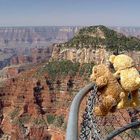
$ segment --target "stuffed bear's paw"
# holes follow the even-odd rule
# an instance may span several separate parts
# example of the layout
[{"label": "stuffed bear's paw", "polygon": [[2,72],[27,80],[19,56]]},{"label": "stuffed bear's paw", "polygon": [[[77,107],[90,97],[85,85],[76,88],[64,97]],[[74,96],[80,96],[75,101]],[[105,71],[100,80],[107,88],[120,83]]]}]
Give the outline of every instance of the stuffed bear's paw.
[{"label": "stuffed bear's paw", "polygon": [[124,109],[131,106],[130,104],[132,104],[128,101],[120,101],[117,106],[117,109]]},{"label": "stuffed bear's paw", "polygon": [[117,109],[121,109],[125,108],[124,102],[119,102],[117,106]]},{"label": "stuffed bear's paw", "polygon": [[126,97],[126,94],[123,92],[120,93],[120,98],[122,99]]},{"label": "stuffed bear's paw", "polygon": [[96,116],[103,116],[107,115],[107,112],[103,111],[102,111],[100,107],[95,107],[94,110]]}]

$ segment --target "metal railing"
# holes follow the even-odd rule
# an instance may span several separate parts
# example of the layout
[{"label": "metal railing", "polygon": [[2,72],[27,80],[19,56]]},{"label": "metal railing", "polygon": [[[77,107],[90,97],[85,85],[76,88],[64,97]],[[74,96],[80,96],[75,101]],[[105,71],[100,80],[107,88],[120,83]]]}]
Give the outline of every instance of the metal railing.
[{"label": "metal railing", "polygon": [[73,101],[72,102],[70,109],[69,117],[68,122],[66,136],[66,140],[78,140],[78,120],[79,110],[80,104],[83,99],[86,95],[87,93],[93,89],[94,84],[89,84],[89,85],[80,90],[76,96],[75,97]]},{"label": "metal railing", "polygon": [[[73,100],[71,105],[70,110],[68,121],[67,129],[66,134],[66,140],[79,140],[77,139],[84,140],[110,140],[117,136],[121,139],[124,140],[129,139],[138,140],[140,137],[136,138],[136,133],[133,135],[128,132],[128,128],[129,129],[133,132],[133,128],[140,127],[140,113],[139,115],[136,120],[136,121],[131,123],[131,119],[129,116],[128,112],[125,110],[118,110],[116,114],[113,114],[113,113],[108,116],[104,117],[97,117],[93,112],[92,114],[93,108],[97,103],[99,99],[100,94],[97,93],[98,91],[96,84],[92,83],[91,83],[79,91]],[[83,115],[83,121],[81,124],[81,129],[80,133],[77,132],[79,132],[78,128],[79,112],[80,105],[83,99],[88,93],[89,95],[89,99],[88,97],[87,105],[85,109],[85,113]],[[140,132],[139,128],[138,131],[139,131],[138,134]],[[106,122],[103,120],[107,120]],[[128,117],[125,116],[127,115]],[[128,138],[125,137],[127,136]],[[103,125],[102,123],[103,121]]]},{"label": "metal railing", "polygon": [[113,131],[107,136],[105,140],[110,140],[114,138],[116,136],[129,129],[132,129],[136,127],[140,127],[140,121],[136,121],[136,122],[131,123],[125,126],[123,126],[123,127]]}]

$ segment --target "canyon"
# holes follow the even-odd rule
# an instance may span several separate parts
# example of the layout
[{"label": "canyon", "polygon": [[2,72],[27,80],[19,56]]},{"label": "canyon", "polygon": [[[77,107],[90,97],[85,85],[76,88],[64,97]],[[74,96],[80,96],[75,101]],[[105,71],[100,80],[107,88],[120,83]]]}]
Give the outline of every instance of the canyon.
[{"label": "canyon", "polygon": [[[47,86],[45,77],[48,75],[48,71],[43,71],[48,65],[40,64],[18,74],[14,78],[10,78],[6,80],[1,83],[0,92],[0,100],[1,106],[0,110],[1,122],[0,121],[1,128],[0,139],[5,140],[5,139],[10,140],[24,140],[28,139],[33,140],[64,140],[65,138],[66,123],[67,123],[69,108],[71,102],[76,93],[87,83],[84,76],[81,77],[77,75],[73,78],[75,85],[74,83],[73,91],[67,91],[67,83],[69,79],[69,76],[63,77],[64,76],[59,76],[61,83],[60,89],[57,89],[56,79],[53,82],[54,86],[54,90],[50,90],[48,84]],[[40,81],[43,88],[41,92],[41,97],[40,104],[36,102],[34,94],[34,89],[38,80]]]},{"label": "canyon", "polygon": [[56,26],[52,27],[46,26],[48,27],[1,27],[0,30],[0,69],[1,69],[6,66],[17,64],[31,63],[42,62],[50,57],[51,52],[53,43],[60,43],[65,42],[72,38],[77,31],[78,31],[80,27],[73,26],[73,27],[63,27]]},{"label": "canyon", "polygon": [[[45,32],[45,27],[35,28],[35,27],[23,29],[21,27],[17,28],[5,28],[1,29],[0,40],[1,45],[0,46],[1,59],[0,64],[0,124],[0,139],[3,140],[64,140],[65,138],[66,129],[70,105],[73,99],[79,90],[90,82],[89,77],[92,71],[92,67],[96,64],[104,63],[108,65],[108,59],[109,55],[115,52],[119,49],[119,53],[123,53],[127,54],[133,58],[138,68],[140,64],[140,52],[139,47],[140,43],[139,39],[135,38],[127,37],[121,34],[103,26],[92,26],[78,30],[82,27],[54,27],[56,28],[48,27]],[[80,114],[80,119],[85,108],[86,98],[82,103]],[[72,88],[68,87],[70,79],[73,83]],[[35,92],[39,92],[39,96],[36,99]],[[130,121],[126,112],[125,115],[128,119]],[[9,39],[5,41],[5,37]],[[35,90],[39,87],[39,91]],[[40,83],[38,87],[37,83]]]},{"label": "canyon", "polygon": [[[66,42],[73,38],[79,32],[81,28],[84,28],[81,26],[39,26],[37,27],[0,27],[0,69],[10,65],[19,64],[42,62],[47,59],[47,61],[50,57],[54,44],[58,44]],[[138,27],[108,27],[111,29],[116,30],[116,31],[124,34],[127,36],[134,36],[139,37],[140,33],[140,28]],[[80,49],[78,52],[80,53]]]}]

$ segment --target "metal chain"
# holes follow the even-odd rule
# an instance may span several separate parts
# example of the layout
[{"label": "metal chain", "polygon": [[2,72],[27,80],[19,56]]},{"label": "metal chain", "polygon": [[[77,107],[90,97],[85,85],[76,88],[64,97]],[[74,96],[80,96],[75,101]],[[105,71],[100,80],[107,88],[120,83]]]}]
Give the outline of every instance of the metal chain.
[{"label": "metal chain", "polygon": [[93,114],[93,105],[94,105],[96,101],[96,97],[95,99],[97,92],[98,92],[96,84],[95,86],[94,84],[93,89],[91,93],[88,98],[84,114],[83,115],[83,120],[81,124],[81,130],[79,139],[82,140],[86,140],[90,139],[95,140],[101,140],[100,135],[99,137],[100,130],[98,130],[97,126],[96,121]]}]

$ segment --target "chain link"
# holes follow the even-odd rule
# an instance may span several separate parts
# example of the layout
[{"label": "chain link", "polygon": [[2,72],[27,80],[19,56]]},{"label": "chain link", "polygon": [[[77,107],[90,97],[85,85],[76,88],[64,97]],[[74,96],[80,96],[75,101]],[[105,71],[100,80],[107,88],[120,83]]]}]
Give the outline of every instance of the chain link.
[{"label": "chain link", "polygon": [[97,94],[98,90],[97,86],[95,85],[94,84],[93,89],[90,95],[89,95],[85,110],[85,111],[83,115],[83,122],[81,124],[81,130],[79,139],[82,140],[86,140],[90,139],[95,140],[101,140],[99,133],[100,133],[100,129],[99,131],[97,127],[96,120],[94,119],[93,110],[93,105],[95,104],[96,100],[95,95]]}]

